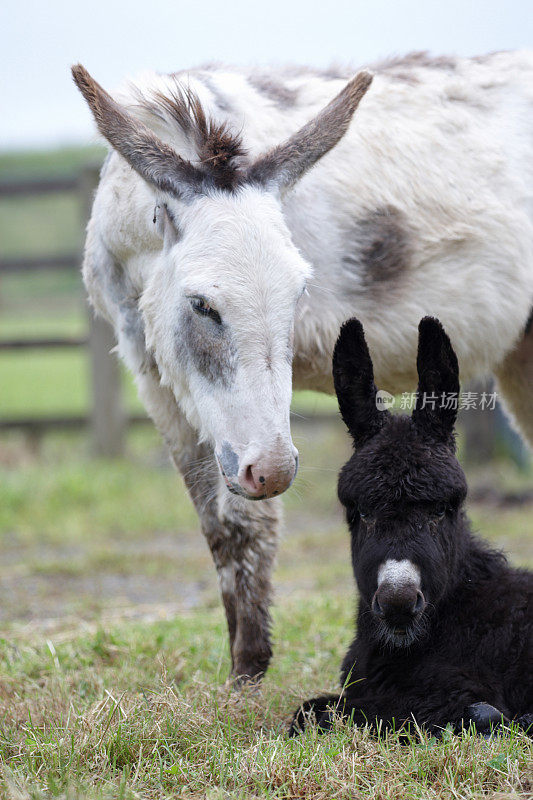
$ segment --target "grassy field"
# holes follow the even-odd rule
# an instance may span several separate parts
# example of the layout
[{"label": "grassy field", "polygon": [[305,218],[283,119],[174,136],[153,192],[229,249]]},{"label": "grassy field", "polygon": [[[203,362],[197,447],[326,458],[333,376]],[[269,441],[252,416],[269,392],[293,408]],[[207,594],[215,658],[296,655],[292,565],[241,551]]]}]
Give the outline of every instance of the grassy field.
[{"label": "grassy field", "polygon": [[[92,459],[88,440],[83,434],[53,434],[39,440],[16,433],[0,436],[0,796],[16,800],[31,798],[245,798],[370,798],[374,799],[533,798],[532,742],[513,731],[488,741],[469,736],[401,743],[393,736],[376,738],[340,725],[331,736],[319,737],[313,729],[297,740],[287,740],[287,721],[302,698],[337,687],[339,663],[352,635],[355,602],[347,534],[336,499],[336,473],[349,451],[348,439],[336,421],[309,424],[295,415],[292,432],[302,457],[298,481],[285,498],[286,520],[275,577],[274,660],[261,689],[236,692],[226,680],[229,670],[226,630],[210,553],[198,530],[196,515],[153,429],[145,427],[129,432],[125,457],[114,461]],[[0,416],[86,412],[89,382],[87,358],[83,351],[0,353]],[[6,276],[0,282],[0,338],[84,333],[87,313],[79,276],[51,271],[48,275]],[[513,562],[533,566],[532,507],[527,501],[533,475],[502,461],[469,471],[473,493],[470,509],[475,528],[512,555]],[[0,258],[24,253],[67,252],[79,246],[81,221],[74,197],[0,202]],[[1,177],[67,172],[102,154],[99,150],[0,156]],[[308,394],[295,399],[298,413],[335,408],[331,401]],[[140,408],[128,376],[123,377],[128,408]]]},{"label": "grassy field", "polygon": [[[286,723],[300,699],[318,691],[335,689],[340,660],[351,636],[354,600],[347,536],[335,498],[336,469],[349,451],[341,426],[325,422],[313,429],[296,419],[294,435],[302,456],[302,472],[286,503],[286,525],[275,576],[274,661],[260,691],[236,693],[225,681],[229,668],[226,631],[210,555],[198,531],[194,511],[151,429],[138,430],[129,435],[127,457],[118,461],[91,460],[85,438],[76,435],[46,436],[37,451],[20,436],[3,437],[0,447],[0,613],[2,620],[0,675],[0,761],[4,770],[4,793],[13,798],[38,797],[203,797],[520,798],[532,797],[532,742],[513,732],[486,742],[469,736],[400,744],[395,737],[375,740],[366,733],[339,726],[334,735],[321,738],[312,730],[296,742],[286,738]],[[474,524],[496,544],[510,550],[516,563],[533,565],[533,544],[530,532],[531,509],[500,501],[531,481],[531,477],[494,465],[471,476],[475,495],[484,485],[499,486],[500,502],[470,506]]]}]

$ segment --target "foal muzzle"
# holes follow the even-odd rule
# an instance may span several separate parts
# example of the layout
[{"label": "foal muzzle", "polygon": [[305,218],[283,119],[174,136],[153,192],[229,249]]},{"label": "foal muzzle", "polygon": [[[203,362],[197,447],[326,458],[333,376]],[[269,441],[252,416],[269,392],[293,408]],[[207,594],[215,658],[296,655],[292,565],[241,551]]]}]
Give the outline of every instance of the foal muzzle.
[{"label": "foal muzzle", "polygon": [[401,636],[407,629],[424,611],[426,607],[426,601],[421,589],[420,571],[412,562],[406,559],[402,560],[389,559],[382,564],[378,571],[378,587],[373,597],[371,607],[373,614],[385,623],[396,634]]}]

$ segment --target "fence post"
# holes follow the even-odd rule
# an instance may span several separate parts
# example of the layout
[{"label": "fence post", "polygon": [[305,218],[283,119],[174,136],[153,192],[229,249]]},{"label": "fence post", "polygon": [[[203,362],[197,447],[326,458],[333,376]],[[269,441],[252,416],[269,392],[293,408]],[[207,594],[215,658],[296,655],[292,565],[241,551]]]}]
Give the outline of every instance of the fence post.
[{"label": "fence post", "polygon": [[[123,451],[125,424],[125,417],[122,400],[120,367],[117,357],[109,351],[117,344],[114,331],[107,321],[91,313],[90,318],[89,344],[90,356],[92,400],[91,421],[92,447],[95,454],[99,456],[114,457],[121,455]],[[84,219],[85,223],[90,215],[94,193],[98,183],[99,169],[94,167],[86,167],[80,175],[80,190],[83,208]]]}]

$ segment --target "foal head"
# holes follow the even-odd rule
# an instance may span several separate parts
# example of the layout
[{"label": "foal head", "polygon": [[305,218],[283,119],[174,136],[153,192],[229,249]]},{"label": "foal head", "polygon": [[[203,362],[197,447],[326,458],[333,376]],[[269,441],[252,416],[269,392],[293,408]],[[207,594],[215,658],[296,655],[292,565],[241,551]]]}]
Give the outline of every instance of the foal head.
[{"label": "foal head", "polygon": [[372,364],[361,323],[354,318],[343,325],[335,349],[333,363],[334,380],[342,417],[353,438],[354,454],[341,470],[338,489],[351,531],[353,568],[359,591],[367,630],[388,647],[407,647],[422,636],[427,628],[428,609],[435,606],[452,587],[463,540],[463,518],[461,507],[466,495],[466,480],[455,455],[454,427],[459,389],[458,363],[449,339],[438,320],[426,316],[420,323],[417,365],[419,380],[416,405],[411,416],[392,415],[387,411],[378,410]]}]

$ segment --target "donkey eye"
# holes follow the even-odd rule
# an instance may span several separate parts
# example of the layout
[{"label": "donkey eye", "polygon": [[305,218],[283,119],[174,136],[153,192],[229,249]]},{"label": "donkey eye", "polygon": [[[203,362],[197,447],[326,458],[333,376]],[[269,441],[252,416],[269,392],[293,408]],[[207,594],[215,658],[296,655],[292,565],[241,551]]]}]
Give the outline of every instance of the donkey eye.
[{"label": "donkey eye", "polygon": [[447,509],[445,505],[440,505],[436,507],[434,514],[435,517],[440,520],[441,519],[445,516]]},{"label": "donkey eye", "polygon": [[202,316],[209,317],[219,324],[221,323],[221,318],[219,313],[213,308],[210,305],[205,298],[198,296],[190,298],[191,305],[196,314]]}]

